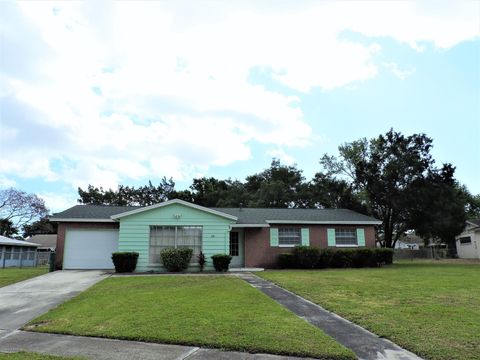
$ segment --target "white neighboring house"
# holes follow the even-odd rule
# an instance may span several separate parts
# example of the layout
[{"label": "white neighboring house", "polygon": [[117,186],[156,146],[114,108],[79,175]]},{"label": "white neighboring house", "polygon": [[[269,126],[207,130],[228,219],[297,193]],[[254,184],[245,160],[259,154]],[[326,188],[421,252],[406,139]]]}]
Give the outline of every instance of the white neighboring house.
[{"label": "white neighboring house", "polygon": [[459,258],[470,259],[480,259],[480,217],[479,219],[469,220],[466,223],[465,229],[461,234],[456,237],[456,247]]}]

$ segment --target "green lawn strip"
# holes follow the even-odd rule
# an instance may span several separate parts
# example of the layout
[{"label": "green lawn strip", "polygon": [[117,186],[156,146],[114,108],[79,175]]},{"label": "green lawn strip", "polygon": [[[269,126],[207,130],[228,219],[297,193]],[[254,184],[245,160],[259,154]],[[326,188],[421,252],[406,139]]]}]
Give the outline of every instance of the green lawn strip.
[{"label": "green lawn strip", "polygon": [[48,355],[43,354],[26,352],[6,353],[0,353],[0,360],[80,360],[85,359],[80,357],[68,357]]},{"label": "green lawn strip", "polygon": [[322,359],[353,359],[355,355],[321,331],[298,317],[240,279],[229,276],[174,276],[142,277],[110,278],[102,281],[73,299],[31,322],[26,329],[35,331],[114,338],[153,342],[191,345],[243,351],[318,357]]},{"label": "green lawn strip", "polygon": [[369,269],[351,269],[300,271],[265,271],[259,275],[362,326],[383,337],[389,338],[396,343],[427,359],[444,360],[453,360],[480,359],[480,266],[405,261],[388,267]]},{"label": "green lawn strip", "polygon": [[43,266],[39,267],[35,267],[15,268],[0,268],[0,287],[12,284],[18,282],[47,273],[48,271],[48,267]]}]

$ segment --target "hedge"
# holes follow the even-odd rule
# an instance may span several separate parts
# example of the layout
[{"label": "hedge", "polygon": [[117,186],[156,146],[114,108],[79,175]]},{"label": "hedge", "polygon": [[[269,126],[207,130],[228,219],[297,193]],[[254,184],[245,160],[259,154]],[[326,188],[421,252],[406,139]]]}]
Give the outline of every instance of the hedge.
[{"label": "hedge", "polygon": [[229,269],[229,265],[231,261],[232,257],[230,255],[222,254],[216,254],[212,256],[213,264],[216,271],[226,271]]},{"label": "hedge", "polygon": [[388,265],[392,264],[393,256],[393,250],[384,248],[378,249],[363,248],[351,249],[322,249],[306,246],[296,246],[291,253],[284,253],[279,255],[278,260],[279,267],[285,269],[291,268],[304,269],[327,268],[348,268],[353,267],[357,268],[368,267],[378,267],[384,265]]},{"label": "hedge", "polygon": [[160,256],[163,264],[166,269],[171,272],[177,272],[182,271],[187,269],[189,264],[192,257],[193,251],[191,248],[166,248],[161,251]]},{"label": "hedge", "polygon": [[111,257],[116,271],[118,273],[133,272],[136,268],[139,253],[135,252],[114,252]]}]

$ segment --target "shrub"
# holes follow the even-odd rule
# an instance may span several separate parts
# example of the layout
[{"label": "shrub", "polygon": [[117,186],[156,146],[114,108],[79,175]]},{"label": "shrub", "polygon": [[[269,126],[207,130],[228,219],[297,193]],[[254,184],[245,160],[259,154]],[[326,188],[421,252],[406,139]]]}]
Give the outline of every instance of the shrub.
[{"label": "shrub", "polygon": [[133,272],[136,267],[139,253],[135,252],[114,252],[111,257],[117,273]]},{"label": "shrub", "polygon": [[305,246],[298,246],[294,248],[292,253],[288,253],[280,254],[278,258],[278,263],[280,268],[302,268],[306,269],[317,268],[343,268],[354,267],[358,268],[367,267],[375,267],[393,263],[393,249],[374,249],[366,248],[344,249],[340,248],[334,249],[321,249]]},{"label": "shrub", "polygon": [[321,249],[319,255],[319,259],[317,263],[317,267],[320,268],[327,268],[331,267],[331,262],[333,257],[334,251],[335,250],[327,249]]},{"label": "shrub", "polygon": [[306,246],[297,246],[292,250],[293,257],[294,267],[299,268],[307,269],[311,269],[316,267],[319,260],[320,255],[320,251],[318,248]]},{"label": "shrub", "polygon": [[200,267],[200,271],[203,271],[206,263],[206,258],[202,251],[197,257],[198,262]]},{"label": "shrub", "polygon": [[393,249],[387,248],[378,248],[380,249],[375,249],[375,254],[376,262],[378,266],[385,265],[391,265],[393,261],[393,256],[394,252]]},{"label": "shrub", "polygon": [[279,267],[283,269],[293,268],[294,266],[294,258],[293,254],[289,253],[283,253],[278,256]]},{"label": "shrub", "polygon": [[229,267],[230,262],[232,258],[230,255],[222,254],[217,254],[212,256],[213,264],[216,271],[227,271]]},{"label": "shrub", "polygon": [[364,248],[360,249],[356,249],[356,250],[352,252],[352,266],[357,268],[368,267],[373,267],[377,266],[376,256],[374,250],[367,248]]},{"label": "shrub", "polygon": [[344,268],[351,267],[352,265],[352,260],[355,250],[347,249],[338,249],[334,251],[333,250],[333,255],[330,263],[331,267],[338,268]]},{"label": "shrub", "polygon": [[166,269],[171,272],[178,272],[187,269],[191,259],[193,252],[192,248],[167,248],[162,250],[160,256],[163,264]]}]

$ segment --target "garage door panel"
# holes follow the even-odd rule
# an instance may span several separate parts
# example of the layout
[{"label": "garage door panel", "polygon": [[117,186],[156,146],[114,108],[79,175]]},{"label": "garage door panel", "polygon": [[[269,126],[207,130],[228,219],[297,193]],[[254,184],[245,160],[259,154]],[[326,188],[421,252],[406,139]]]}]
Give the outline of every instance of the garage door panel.
[{"label": "garage door panel", "polygon": [[118,230],[114,229],[103,230],[95,229],[72,229],[66,231],[63,269],[113,269],[114,267],[110,255],[118,249]]}]

